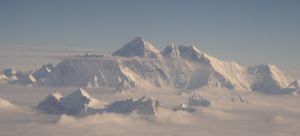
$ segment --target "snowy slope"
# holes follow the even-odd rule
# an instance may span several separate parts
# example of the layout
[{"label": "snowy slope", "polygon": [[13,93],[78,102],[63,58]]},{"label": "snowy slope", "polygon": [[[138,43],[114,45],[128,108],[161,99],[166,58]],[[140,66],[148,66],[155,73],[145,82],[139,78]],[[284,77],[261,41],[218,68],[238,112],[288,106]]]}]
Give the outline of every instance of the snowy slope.
[{"label": "snowy slope", "polygon": [[[106,87],[115,88],[115,91],[122,92],[135,87],[171,87],[195,90],[203,87],[224,88],[234,90],[252,90],[266,92],[276,92],[286,88],[292,81],[281,71],[276,67],[272,65],[264,65],[254,66],[247,68],[242,66],[235,62],[229,61],[223,61],[209,55],[201,51],[194,46],[186,46],[182,45],[178,46],[174,44],[169,45],[161,52],[157,49],[149,42],[140,37],[139,36],[111,55],[91,55],[77,56],[65,59],[55,66],[51,65],[46,65],[32,74],[28,73],[18,79],[19,84],[23,84],[31,86],[36,84],[40,85],[55,86],[75,86],[95,88]],[[9,69],[5,72],[13,77],[13,70]]]}]

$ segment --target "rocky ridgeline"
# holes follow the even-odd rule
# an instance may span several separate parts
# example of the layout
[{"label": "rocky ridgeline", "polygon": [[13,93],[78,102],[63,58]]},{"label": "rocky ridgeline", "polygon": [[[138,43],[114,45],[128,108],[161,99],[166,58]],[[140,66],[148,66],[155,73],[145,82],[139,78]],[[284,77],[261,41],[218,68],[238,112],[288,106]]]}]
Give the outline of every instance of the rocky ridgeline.
[{"label": "rocky ridgeline", "polygon": [[155,48],[151,43],[146,41],[142,37],[138,37],[133,40],[121,48],[110,55],[103,55],[89,54],[65,59],[55,66],[51,65],[45,65],[33,72],[17,72],[12,69],[8,69],[1,72],[0,77],[0,83],[19,84],[29,86],[41,85],[45,86],[58,87],[74,86],[95,88],[106,87],[113,88],[117,92],[122,92],[137,87],[171,87],[194,90],[204,87],[219,88],[224,88],[232,90],[249,90],[258,91],[266,93],[289,93],[295,91],[290,85],[292,81],[287,75],[275,66],[271,65],[261,65],[248,67],[244,67],[235,62],[230,61],[222,61],[201,51],[194,46],[188,46],[171,44],[161,51]]},{"label": "rocky ridgeline", "polygon": [[125,114],[136,113],[142,115],[158,115],[159,102],[158,100],[150,97],[144,96],[139,99],[134,99],[130,98],[125,100],[116,101],[109,104],[102,108],[97,108],[97,105],[100,101],[90,96],[87,91],[80,88],[76,91],[65,97],[59,92],[55,92],[50,94],[43,100],[38,104],[37,109],[46,113],[53,114],[65,114],[77,116],[81,116],[99,113],[105,113],[103,112],[112,113]]}]

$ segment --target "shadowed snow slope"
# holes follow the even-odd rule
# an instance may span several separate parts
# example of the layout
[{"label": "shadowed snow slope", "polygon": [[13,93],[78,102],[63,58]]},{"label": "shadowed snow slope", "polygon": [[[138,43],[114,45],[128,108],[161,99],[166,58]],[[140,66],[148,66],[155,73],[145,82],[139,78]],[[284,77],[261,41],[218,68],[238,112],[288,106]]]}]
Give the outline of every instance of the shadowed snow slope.
[{"label": "shadowed snow slope", "polygon": [[270,65],[262,65],[246,68],[234,62],[222,61],[217,59],[202,52],[194,46],[176,46],[173,44],[167,46],[161,53],[151,44],[140,37],[138,37],[117,51],[111,56],[98,55],[90,56],[78,56],[71,58],[65,59],[53,68],[47,65],[42,68],[33,74],[39,76],[37,83],[41,85],[56,86],[79,86],[96,88],[101,87],[106,87],[115,88],[115,91],[123,91],[135,87],[167,87],[171,86],[176,88],[195,89],[206,87],[234,89],[247,90],[253,90],[265,92],[269,92],[281,90],[287,87],[292,82],[284,73],[274,66]]},{"label": "shadowed snow slope", "polygon": [[98,101],[97,100],[89,96],[89,94],[84,90],[80,88],[80,89],[65,97],[64,97],[58,92],[51,93],[51,94],[38,104],[37,108],[42,111],[49,113],[56,114],[61,114],[80,115],[87,114],[90,109],[91,111],[93,104],[94,104]]}]

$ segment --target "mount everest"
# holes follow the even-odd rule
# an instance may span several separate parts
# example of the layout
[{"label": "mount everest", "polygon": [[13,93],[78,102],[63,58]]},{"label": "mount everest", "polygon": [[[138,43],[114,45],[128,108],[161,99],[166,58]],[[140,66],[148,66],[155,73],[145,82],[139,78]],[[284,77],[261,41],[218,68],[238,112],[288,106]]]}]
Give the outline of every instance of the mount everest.
[{"label": "mount everest", "polygon": [[51,65],[44,65],[40,70],[25,73],[17,72],[10,70],[3,71],[0,77],[0,82],[4,83],[19,84],[29,86],[41,85],[45,86],[60,87],[74,86],[95,88],[104,87],[115,88],[115,91],[121,92],[136,87],[172,87],[193,90],[205,87],[216,88],[224,88],[232,90],[250,90],[268,93],[282,93],[294,90],[287,87],[292,83],[291,79],[275,66],[271,65],[263,65],[244,67],[235,62],[230,61],[222,61],[201,51],[194,46],[186,46],[182,45],[178,46],[171,44],[161,51],[155,48],[151,43],[146,41],[142,37],[138,37],[133,40],[121,48],[110,55],[93,55],[75,56],[71,58],[67,58],[63,60],[55,66]]}]

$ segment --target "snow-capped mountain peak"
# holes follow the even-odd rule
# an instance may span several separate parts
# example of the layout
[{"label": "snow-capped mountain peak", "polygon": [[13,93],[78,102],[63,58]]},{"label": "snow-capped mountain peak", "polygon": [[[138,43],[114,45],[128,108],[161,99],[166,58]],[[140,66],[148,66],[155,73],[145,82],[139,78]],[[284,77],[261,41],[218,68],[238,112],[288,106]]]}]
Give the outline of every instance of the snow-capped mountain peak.
[{"label": "snow-capped mountain peak", "polygon": [[113,56],[131,57],[139,57],[154,58],[158,58],[160,56],[159,51],[159,50],[154,47],[151,43],[146,41],[142,38],[140,37],[138,37],[133,40],[120,49],[113,53]]},{"label": "snow-capped mountain peak", "polygon": [[94,98],[93,98],[84,90],[80,88],[80,89],[77,90],[69,95],[65,97],[64,97],[58,92],[56,92],[52,93],[39,103],[37,107],[39,110],[44,111],[48,113],[62,114],[79,115],[86,114],[90,108],[91,110],[92,108],[92,107],[98,100]]},{"label": "snow-capped mountain peak", "polygon": [[63,112],[64,108],[60,106],[61,99],[63,98],[62,94],[60,92],[56,91],[57,92],[54,92],[50,94],[43,100],[38,104],[37,108],[43,111],[46,111],[48,113],[59,113]]},{"label": "snow-capped mountain peak", "polygon": [[79,88],[79,89],[67,96],[62,99],[62,102],[67,106],[71,108],[77,109],[78,107],[79,106],[88,105],[92,102],[92,98],[91,97],[86,91],[81,88]]},{"label": "snow-capped mountain peak", "polygon": [[275,66],[274,65],[266,64],[268,65],[264,65],[252,66],[248,68],[248,72],[253,75],[255,76],[254,82],[251,87],[254,90],[264,90],[265,92],[276,91],[274,92],[279,91],[284,88],[288,87],[288,86],[291,82],[289,77],[287,76],[280,70]]}]

